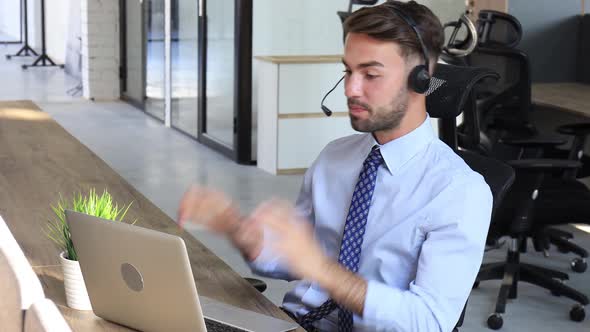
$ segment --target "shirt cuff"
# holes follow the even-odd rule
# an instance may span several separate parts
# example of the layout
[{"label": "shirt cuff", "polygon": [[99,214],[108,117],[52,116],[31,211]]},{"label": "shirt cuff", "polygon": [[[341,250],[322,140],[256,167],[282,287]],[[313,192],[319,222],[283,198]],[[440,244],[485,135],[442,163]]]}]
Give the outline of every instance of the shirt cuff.
[{"label": "shirt cuff", "polygon": [[273,267],[277,265],[278,258],[267,248],[269,246],[263,246],[262,250],[256,258],[248,263],[249,263],[251,267],[260,267],[263,269],[261,270],[266,270],[272,266],[274,266]]},{"label": "shirt cuff", "polygon": [[262,249],[258,256],[252,261],[248,262],[249,266],[254,273],[259,275],[277,279],[281,279],[289,281],[293,280],[293,278],[289,273],[282,263],[280,257],[273,252],[270,245],[265,241]]}]

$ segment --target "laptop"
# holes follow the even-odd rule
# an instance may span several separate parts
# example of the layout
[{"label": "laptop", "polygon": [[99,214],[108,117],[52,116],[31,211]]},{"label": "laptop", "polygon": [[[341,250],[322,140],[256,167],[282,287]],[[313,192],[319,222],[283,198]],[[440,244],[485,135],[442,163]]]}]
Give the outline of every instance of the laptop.
[{"label": "laptop", "polygon": [[298,328],[297,324],[228,305],[198,295],[185,243],[180,237],[120,222],[114,222],[80,213],[66,210],[65,215],[78,256],[85,283],[95,315],[116,323],[143,331],[240,331],[273,332],[290,331]]}]

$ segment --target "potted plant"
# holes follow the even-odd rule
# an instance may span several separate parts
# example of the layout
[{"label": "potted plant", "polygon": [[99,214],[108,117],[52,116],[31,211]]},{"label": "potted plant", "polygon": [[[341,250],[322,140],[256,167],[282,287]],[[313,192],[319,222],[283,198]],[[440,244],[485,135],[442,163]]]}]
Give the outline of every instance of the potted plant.
[{"label": "potted plant", "polygon": [[[56,206],[50,205],[55,215],[46,225],[45,234],[61,249],[60,258],[64,276],[64,283],[67,305],[73,309],[84,310],[92,310],[85,284],[82,275],[78,261],[78,257],[71,238],[69,227],[65,219],[65,210],[67,209],[109,220],[122,222],[131,204],[120,207],[113,201],[112,197],[106,190],[99,196],[94,189],[90,189],[88,195],[84,195],[79,193],[70,201],[65,200],[60,193],[60,198]],[[134,220],[131,224],[135,224]]]}]

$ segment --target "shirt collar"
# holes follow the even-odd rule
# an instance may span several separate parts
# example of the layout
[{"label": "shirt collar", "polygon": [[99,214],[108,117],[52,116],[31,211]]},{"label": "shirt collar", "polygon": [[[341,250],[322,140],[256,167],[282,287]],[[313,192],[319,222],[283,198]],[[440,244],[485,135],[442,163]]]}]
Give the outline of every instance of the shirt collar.
[{"label": "shirt collar", "polygon": [[386,168],[393,174],[420,151],[426,145],[436,138],[431,123],[430,118],[427,114],[425,121],[420,126],[409,133],[403,136],[393,140],[385,144],[381,145],[377,142],[372,134],[368,134],[367,145],[365,151],[367,156],[370,153],[373,146],[378,145],[382,154]]}]

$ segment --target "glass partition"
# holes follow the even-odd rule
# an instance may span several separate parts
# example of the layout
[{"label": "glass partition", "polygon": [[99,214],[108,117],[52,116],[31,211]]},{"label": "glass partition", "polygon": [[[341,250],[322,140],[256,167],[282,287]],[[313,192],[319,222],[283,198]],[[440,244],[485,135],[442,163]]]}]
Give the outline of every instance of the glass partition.
[{"label": "glass partition", "polygon": [[206,93],[206,117],[205,132],[212,138],[229,147],[234,147],[234,86],[235,76],[234,63],[235,45],[234,32],[235,0],[216,0],[207,2],[207,32],[206,36],[207,44]]},{"label": "glass partition", "polygon": [[164,8],[165,0],[147,0],[144,7],[147,27],[146,31],[147,35],[146,58],[147,63],[146,70],[145,107],[145,111],[159,119],[164,121],[165,111],[165,60],[164,31],[165,17]]},{"label": "glass partition", "polygon": [[198,81],[199,65],[199,39],[198,41],[199,24],[198,1],[194,0],[172,0],[171,37],[171,71],[172,91],[171,118],[172,126],[194,137],[198,137],[198,106],[199,86]]}]

